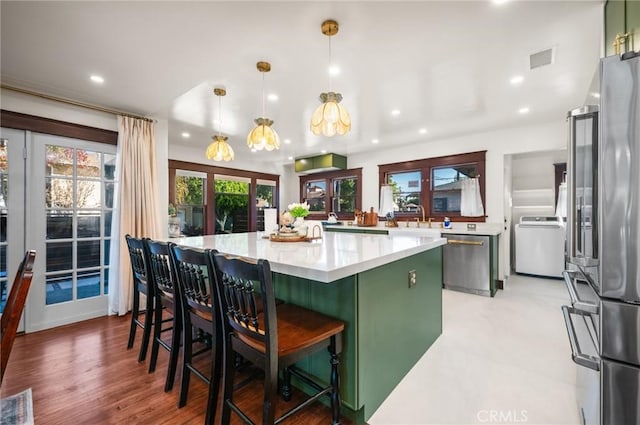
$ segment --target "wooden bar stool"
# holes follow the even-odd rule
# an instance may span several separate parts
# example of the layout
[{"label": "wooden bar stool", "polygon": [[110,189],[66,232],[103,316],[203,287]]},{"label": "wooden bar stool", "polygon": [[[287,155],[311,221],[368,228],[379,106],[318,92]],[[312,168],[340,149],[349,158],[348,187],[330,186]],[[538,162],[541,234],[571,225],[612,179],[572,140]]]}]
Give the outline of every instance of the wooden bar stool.
[{"label": "wooden bar stool", "polygon": [[0,384],[1,384],[8,362],[17,331],[20,322],[30,287],[33,275],[33,265],[35,261],[36,254],[36,250],[28,250],[25,255],[19,266],[8,296],[6,302],[5,307],[0,319]]},{"label": "wooden bar stool", "polygon": [[[127,234],[125,237],[127,242],[131,263],[133,278],[133,297],[132,314],[127,349],[133,348],[137,326],[143,329],[143,335],[138,359],[139,363],[145,360],[151,334],[153,320],[154,300],[153,286],[149,285],[148,276],[148,270],[146,262],[146,247],[144,239],[135,238]],[[140,310],[140,294],[146,295],[146,305],[143,311]],[[142,314],[144,315],[143,320],[138,317]]]},{"label": "wooden bar stool", "polygon": [[[173,265],[176,274],[183,322],[182,375],[178,407],[182,407],[186,404],[189,388],[191,372],[209,385],[207,409],[205,420],[205,424],[212,424],[215,416],[221,378],[222,356],[222,341],[219,326],[219,307],[216,291],[214,287],[214,276],[210,256],[208,251],[182,247],[172,244],[171,249]],[[208,377],[193,364],[193,358],[204,351],[193,353],[193,335],[198,332],[210,335],[209,344],[212,344],[211,373]]]},{"label": "wooden bar stool", "polygon": [[[159,348],[162,347],[169,352],[169,361],[164,391],[168,392],[173,388],[178,360],[182,328],[182,320],[180,300],[176,292],[176,278],[171,263],[170,248],[169,243],[150,240],[146,240],[149,271],[149,281],[152,286],[155,297],[154,323],[151,355],[149,367],[150,373],[155,371]],[[162,339],[162,334],[171,331],[171,339],[169,343]],[[168,322],[172,323],[170,327],[162,326]],[[167,312],[172,316],[163,319]]]},{"label": "wooden bar stool", "polygon": [[[247,424],[254,424],[251,420],[233,401],[234,373],[234,352],[239,354],[263,370],[265,375],[262,424],[277,424],[323,396],[330,396],[333,424],[339,424],[340,414],[339,373],[338,369],[342,343],[343,322],[319,313],[291,304],[276,305],[269,262],[265,260],[254,261],[211,252],[216,278],[216,287],[221,304],[221,318],[224,335],[224,373],[222,411],[222,424],[229,424],[232,410]],[[290,374],[294,375],[318,391],[314,394],[276,419],[275,410],[278,373],[279,369],[284,371],[283,395],[287,401],[290,394]],[[325,348],[329,351],[331,364],[330,385],[325,388],[292,364]],[[257,310],[256,291],[262,297],[263,311]]]}]

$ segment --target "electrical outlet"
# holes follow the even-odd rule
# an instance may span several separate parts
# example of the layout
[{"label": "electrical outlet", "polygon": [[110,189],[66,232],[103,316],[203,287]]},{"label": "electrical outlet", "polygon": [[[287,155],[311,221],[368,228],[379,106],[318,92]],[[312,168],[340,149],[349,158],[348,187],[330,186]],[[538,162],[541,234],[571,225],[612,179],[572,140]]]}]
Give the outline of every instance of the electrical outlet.
[{"label": "electrical outlet", "polygon": [[415,286],[417,281],[416,272],[416,270],[410,270],[409,273],[408,280],[409,288],[411,288]]}]

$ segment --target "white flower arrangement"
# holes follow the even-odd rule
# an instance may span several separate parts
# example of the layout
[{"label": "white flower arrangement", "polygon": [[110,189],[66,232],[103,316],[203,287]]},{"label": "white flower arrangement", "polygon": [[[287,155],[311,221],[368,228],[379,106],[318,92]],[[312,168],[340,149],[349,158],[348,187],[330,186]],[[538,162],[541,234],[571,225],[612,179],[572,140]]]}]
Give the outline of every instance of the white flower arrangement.
[{"label": "white flower arrangement", "polygon": [[307,202],[306,201],[303,203],[293,203],[288,205],[287,209],[288,211],[291,215],[292,216],[296,218],[301,217],[306,217],[309,213],[309,206]]}]

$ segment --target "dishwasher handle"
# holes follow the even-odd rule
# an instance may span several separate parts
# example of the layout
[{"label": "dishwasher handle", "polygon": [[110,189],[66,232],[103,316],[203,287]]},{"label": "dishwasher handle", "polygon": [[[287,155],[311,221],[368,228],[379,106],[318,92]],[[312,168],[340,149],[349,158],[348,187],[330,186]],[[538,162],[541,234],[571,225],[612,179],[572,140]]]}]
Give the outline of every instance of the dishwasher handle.
[{"label": "dishwasher handle", "polygon": [[448,244],[461,245],[484,246],[484,241],[470,241],[464,240],[448,239],[447,242]]},{"label": "dishwasher handle", "polygon": [[566,328],[569,338],[572,354],[572,358],[575,363],[593,370],[598,371],[600,370],[600,358],[582,353],[580,349],[576,332],[570,314],[576,314],[584,316],[590,314],[567,306],[563,306],[561,307],[563,314]]},{"label": "dishwasher handle", "polygon": [[578,295],[577,290],[575,284],[575,277],[578,272],[572,271],[563,271],[562,276],[563,274],[564,281],[570,296],[572,307],[578,310],[589,313],[599,314],[599,305],[594,303],[590,303],[580,299]]}]

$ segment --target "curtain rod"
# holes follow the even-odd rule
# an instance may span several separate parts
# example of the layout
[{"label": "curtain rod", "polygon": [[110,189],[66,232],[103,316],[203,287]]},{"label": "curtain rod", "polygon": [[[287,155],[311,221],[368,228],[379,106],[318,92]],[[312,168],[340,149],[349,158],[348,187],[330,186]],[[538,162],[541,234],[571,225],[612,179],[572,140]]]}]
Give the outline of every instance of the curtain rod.
[{"label": "curtain rod", "polygon": [[132,118],[139,119],[151,122],[155,121],[149,118],[112,109],[102,107],[77,101],[41,93],[33,91],[4,84],[0,84],[1,88],[37,97],[58,102],[81,107],[93,110],[107,113],[115,115],[120,115]]}]

